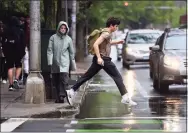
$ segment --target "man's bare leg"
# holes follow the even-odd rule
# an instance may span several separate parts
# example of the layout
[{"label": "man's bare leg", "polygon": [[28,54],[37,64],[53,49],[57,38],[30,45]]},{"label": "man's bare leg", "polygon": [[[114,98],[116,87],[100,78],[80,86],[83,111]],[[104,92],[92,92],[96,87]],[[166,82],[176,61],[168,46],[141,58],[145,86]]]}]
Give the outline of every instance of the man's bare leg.
[{"label": "man's bare leg", "polygon": [[9,84],[9,91],[13,91],[14,90],[13,83],[13,68],[9,68],[8,70],[8,74]]},{"label": "man's bare leg", "polygon": [[8,69],[8,74],[9,84],[12,85],[13,85],[13,68],[9,68],[11,69]]},{"label": "man's bare leg", "polygon": [[17,67],[19,68],[16,68],[15,73],[15,79],[13,83],[13,87],[16,89],[17,89],[21,88],[19,86],[19,79],[21,72],[22,68],[21,67]]},{"label": "man's bare leg", "polygon": [[16,80],[18,80],[20,76],[22,70],[21,66],[20,68],[16,68],[16,75],[15,76]]}]

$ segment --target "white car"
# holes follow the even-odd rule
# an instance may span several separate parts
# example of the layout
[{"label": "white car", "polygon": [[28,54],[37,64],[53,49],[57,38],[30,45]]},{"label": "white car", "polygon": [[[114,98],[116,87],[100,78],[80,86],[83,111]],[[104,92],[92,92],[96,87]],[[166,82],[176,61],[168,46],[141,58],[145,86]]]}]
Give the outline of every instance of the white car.
[{"label": "white car", "polygon": [[124,67],[128,68],[136,62],[148,62],[149,60],[149,51],[150,53],[149,47],[154,46],[155,43],[157,39],[162,33],[163,32],[159,30],[143,29],[140,29],[136,30],[132,30],[128,32],[126,37],[125,40],[125,44],[123,45],[122,52],[122,57],[123,61],[122,62]]}]

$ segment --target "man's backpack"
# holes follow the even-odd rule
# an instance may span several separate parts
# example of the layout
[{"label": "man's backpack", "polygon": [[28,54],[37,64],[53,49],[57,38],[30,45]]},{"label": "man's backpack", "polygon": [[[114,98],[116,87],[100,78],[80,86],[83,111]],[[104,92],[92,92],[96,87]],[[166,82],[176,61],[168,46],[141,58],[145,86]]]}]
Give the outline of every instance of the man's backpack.
[{"label": "man's backpack", "polygon": [[103,32],[108,32],[108,33],[110,32],[106,29],[101,29],[103,28],[99,29],[95,29],[89,36],[87,40],[88,44],[88,52],[93,55],[95,54],[94,50],[93,45],[95,42],[100,36]]}]

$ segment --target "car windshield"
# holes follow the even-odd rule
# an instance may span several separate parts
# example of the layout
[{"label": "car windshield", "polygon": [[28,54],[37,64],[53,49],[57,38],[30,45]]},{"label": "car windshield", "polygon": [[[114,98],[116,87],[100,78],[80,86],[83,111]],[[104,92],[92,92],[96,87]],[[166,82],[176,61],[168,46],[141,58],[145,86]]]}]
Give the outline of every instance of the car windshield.
[{"label": "car windshield", "polygon": [[175,36],[171,36],[167,38],[165,45],[165,49],[168,50],[186,50],[186,35],[173,35]]},{"label": "car windshield", "polygon": [[135,44],[144,44],[151,43],[155,43],[157,39],[160,35],[159,33],[130,33],[128,37],[128,43]]}]

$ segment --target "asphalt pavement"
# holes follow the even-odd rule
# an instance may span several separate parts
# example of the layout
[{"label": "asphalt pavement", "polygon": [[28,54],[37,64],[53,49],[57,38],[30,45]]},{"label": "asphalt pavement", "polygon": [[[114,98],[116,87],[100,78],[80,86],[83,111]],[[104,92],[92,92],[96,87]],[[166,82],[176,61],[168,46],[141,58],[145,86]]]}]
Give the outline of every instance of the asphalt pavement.
[{"label": "asphalt pavement", "polygon": [[117,87],[112,79],[102,70],[93,78],[89,85],[87,89],[88,90],[84,101],[80,109],[80,113],[71,118],[19,118],[13,118],[6,120],[1,120],[1,131],[24,132],[69,132],[165,132],[187,132],[187,95],[186,86],[170,86],[170,91],[165,94],[161,94],[153,89],[152,85],[152,81],[149,77],[149,65],[146,63],[138,64],[133,66],[128,70],[122,67],[122,62],[116,61],[116,50],[113,46],[111,57],[113,57],[113,61],[116,65],[122,76],[124,80],[125,85],[130,95],[134,101],[138,103],[138,105],[133,107],[128,106],[121,103],[121,97]]}]

